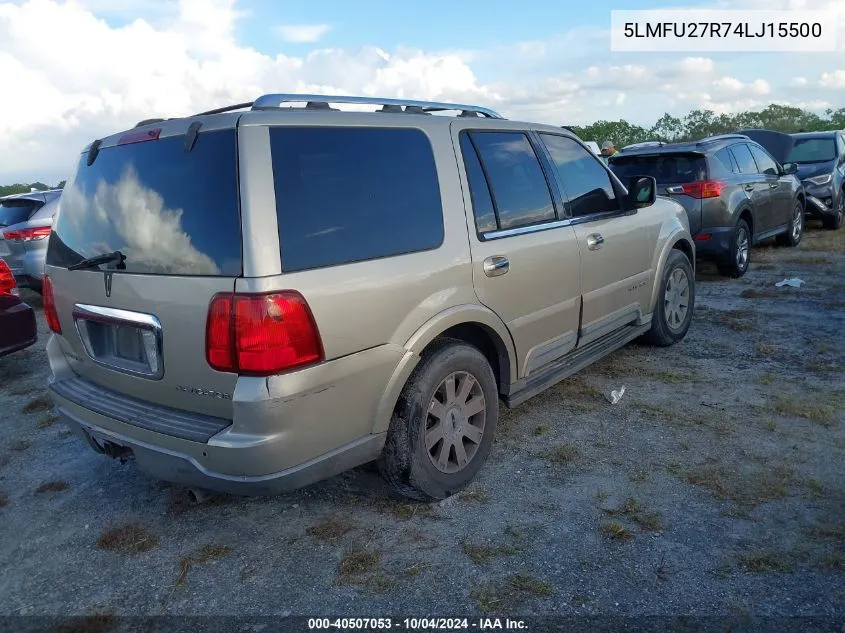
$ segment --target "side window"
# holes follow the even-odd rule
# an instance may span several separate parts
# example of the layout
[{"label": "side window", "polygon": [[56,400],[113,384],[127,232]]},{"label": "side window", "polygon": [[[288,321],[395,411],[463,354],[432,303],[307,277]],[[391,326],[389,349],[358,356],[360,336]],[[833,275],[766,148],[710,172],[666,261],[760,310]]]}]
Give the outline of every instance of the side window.
[{"label": "side window", "polygon": [[759,171],[763,174],[777,176],[779,171],[776,163],[764,150],[754,145],[749,146]]},{"label": "side window", "polygon": [[476,132],[468,133],[477,151],[491,193],[499,229],[511,229],[555,220],[556,216],[550,191],[538,159],[526,134],[521,132]]},{"label": "side window", "polygon": [[618,210],[619,206],[609,175],[596,158],[570,137],[541,133],[540,136],[549,151],[569,201],[572,215],[577,217]]},{"label": "side window", "polygon": [[757,166],[749,149],[746,144],[738,144],[731,147],[730,150],[739,168],[740,173],[749,174],[758,173]]},{"label": "side window", "polygon": [[442,243],[444,232],[440,190],[431,142],[421,130],[406,128],[312,127],[274,127],[269,130],[282,265],[284,272],[297,271],[422,251],[436,248]]},{"label": "side window", "polygon": [[492,199],[484,172],[474,146],[467,133],[461,133],[460,138],[460,145],[468,180],[477,233],[482,234],[498,230],[498,224]]},{"label": "side window", "polygon": [[730,151],[726,148],[725,148],[715,153],[715,157],[728,172],[733,173],[738,173],[738,168]]}]

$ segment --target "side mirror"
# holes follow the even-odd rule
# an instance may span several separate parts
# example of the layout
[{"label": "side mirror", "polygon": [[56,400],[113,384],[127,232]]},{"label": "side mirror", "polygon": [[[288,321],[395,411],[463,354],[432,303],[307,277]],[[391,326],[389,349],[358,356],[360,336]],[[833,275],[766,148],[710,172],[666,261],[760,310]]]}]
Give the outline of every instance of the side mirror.
[{"label": "side mirror", "polygon": [[798,164],[793,162],[788,162],[783,165],[783,175],[792,175],[798,173]]},{"label": "side mirror", "polygon": [[627,207],[633,209],[648,207],[655,203],[656,195],[657,185],[655,177],[643,176],[634,176],[629,181],[627,189],[628,189]]}]

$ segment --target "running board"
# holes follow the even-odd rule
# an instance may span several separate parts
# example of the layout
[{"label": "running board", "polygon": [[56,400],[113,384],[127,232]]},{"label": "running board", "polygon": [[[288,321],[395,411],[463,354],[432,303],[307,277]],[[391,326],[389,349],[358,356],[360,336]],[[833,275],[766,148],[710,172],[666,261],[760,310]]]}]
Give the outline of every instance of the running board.
[{"label": "running board", "polygon": [[504,397],[505,402],[508,407],[515,407],[559,382],[583,369],[649,331],[652,324],[648,323],[644,325],[628,325],[589,344],[553,362],[547,367],[535,374],[521,380],[516,383],[512,392]]}]

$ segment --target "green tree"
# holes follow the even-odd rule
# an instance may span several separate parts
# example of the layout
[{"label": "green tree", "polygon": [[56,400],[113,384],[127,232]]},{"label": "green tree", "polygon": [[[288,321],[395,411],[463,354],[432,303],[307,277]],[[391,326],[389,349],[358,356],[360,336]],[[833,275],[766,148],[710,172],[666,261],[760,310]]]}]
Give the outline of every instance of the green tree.
[{"label": "green tree", "polygon": [[649,136],[654,139],[668,142],[672,142],[685,139],[685,130],[683,122],[678,118],[665,113],[655,124],[649,131]]}]

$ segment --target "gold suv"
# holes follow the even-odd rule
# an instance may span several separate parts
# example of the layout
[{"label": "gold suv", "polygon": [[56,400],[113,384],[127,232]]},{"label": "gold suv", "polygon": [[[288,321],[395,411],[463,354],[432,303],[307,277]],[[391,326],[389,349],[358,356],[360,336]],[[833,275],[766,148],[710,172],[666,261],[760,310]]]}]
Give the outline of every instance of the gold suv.
[{"label": "gold suv", "polygon": [[[49,325],[50,392],[63,419],[95,449],[111,457],[132,458],[150,475],[192,487],[198,497],[206,489],[244,494],[267,494],[305,485],[375,459],[386,478],[400,493],[416,499],[442,499],[473,480],[491,451],[501,401],[513,407],[638,337],[667,346],[686,336],[694,306],[694,248],[685,211],[677,202],[655,196],[655,180],[636,176],[623,184],[579,139],[565,129],[506,120],[487,108],[467,105],[336,96],[270,94],[253,101],[185,118],[147,120],[132,129],[93,142],[82,152],[62,196],[47,255],[43,305]],[[336,103],[374,111],[341,111]]]}]

